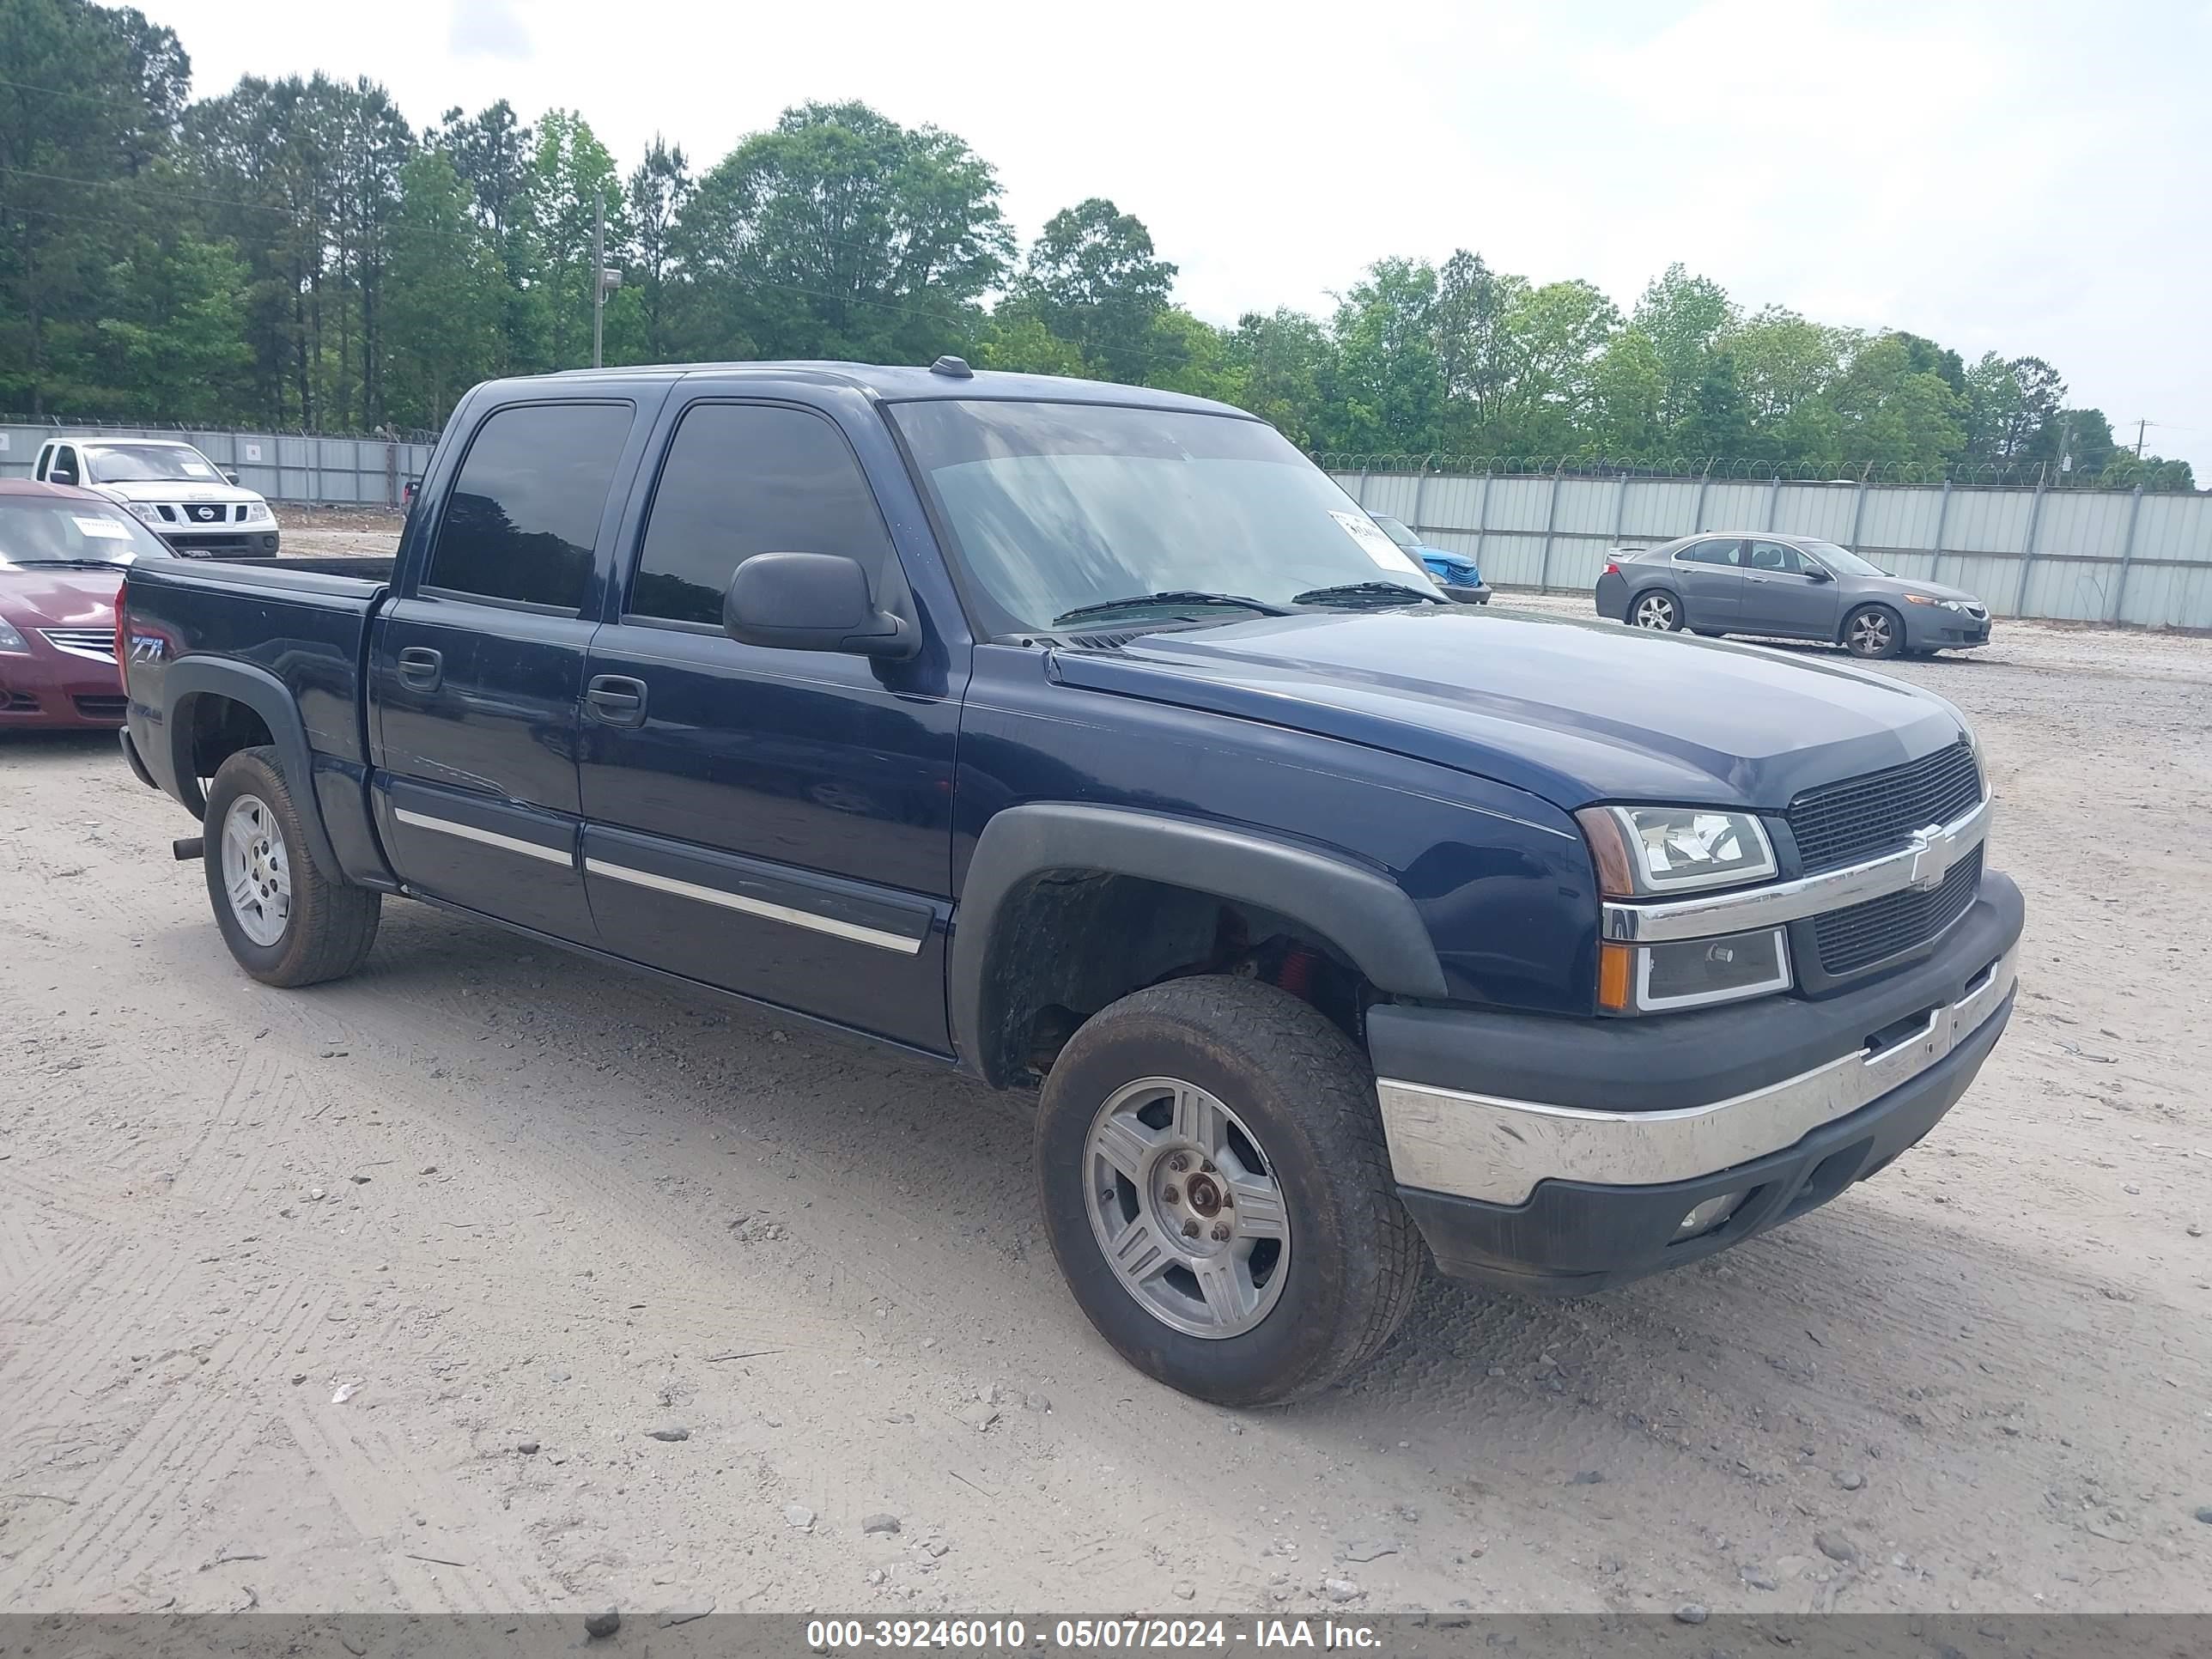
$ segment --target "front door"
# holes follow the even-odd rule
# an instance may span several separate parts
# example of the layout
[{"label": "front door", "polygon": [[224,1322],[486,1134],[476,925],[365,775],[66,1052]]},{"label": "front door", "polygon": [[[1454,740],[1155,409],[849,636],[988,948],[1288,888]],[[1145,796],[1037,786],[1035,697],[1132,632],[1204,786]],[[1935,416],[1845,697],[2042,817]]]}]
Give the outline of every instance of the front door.
[{"label": "front door", "polygon": [[610,490],[635,420],[629,403],[519,404],[495,410],[477,428],[444,501],[410,590],[381,613],[371,642],[371,689],[376,714],[379,829],[395,868],[410,889],[575,942],[596,939],[577,854],[580,811],[574,749],[586,648],[596,623],[599,550],[608,530]]},{"label": "front door", "polygon": [[619,610],[590,646],[580,750],[586,882],[604,945],[636,961],[938,1052],[949,1050],[943,991],[945,916],[949,914],[951,793],[957,713],[942,653],[882,665],[858,656],[741,645],[720,628],[724,591],[738,562],[765,550],[836,553],[860,560],[880,598],[903,580],[885,521],[843,430],[821,412],[786,404],[697,400],[675,419]]},{"label": "front door", "polygon": [[1746,544],[1740,624],[1745,631],[1788,637],[1834,639],[1838,623],[1838,586],[1823,569],[1790,544],[1756,538]]}]

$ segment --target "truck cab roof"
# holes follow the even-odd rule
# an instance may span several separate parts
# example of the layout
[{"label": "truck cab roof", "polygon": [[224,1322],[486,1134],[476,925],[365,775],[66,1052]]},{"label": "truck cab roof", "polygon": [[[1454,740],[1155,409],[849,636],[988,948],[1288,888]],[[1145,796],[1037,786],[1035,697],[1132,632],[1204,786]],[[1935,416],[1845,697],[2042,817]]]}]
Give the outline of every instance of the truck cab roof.
[{"label": "truck cab roof", "polygon": [[477,394],[495,402],[510,400],[550,386],[613,388],[646,382],[698,381],[744,387],[773,384],[852,388],[883,402],[931,399],[1042,401],[1120,405],[1208,413],[1251,421],[1256,417],[1224,403],[1182,393],[1069,377],[975,370],[963,374],[929,367],[871,365],[844,362],[781,361],[648,365],[574,370],[490,381]]}]

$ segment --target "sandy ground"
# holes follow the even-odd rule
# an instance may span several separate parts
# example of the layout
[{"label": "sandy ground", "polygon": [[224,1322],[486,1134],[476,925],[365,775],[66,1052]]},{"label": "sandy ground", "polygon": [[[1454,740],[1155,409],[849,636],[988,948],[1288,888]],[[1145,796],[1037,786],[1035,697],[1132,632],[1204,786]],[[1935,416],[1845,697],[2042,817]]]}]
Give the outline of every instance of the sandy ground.
[{"label": "sandy ground", "polygon": [[394,551],[404,515],[398,510],[378,507],[278,503],[273,507],[283,532],[282,550],[283,556],[325,558],[346,556],[388,556]]},{"label": "sandy ground", "polygon": [[1820,1212],[1692,1270],[1577,1303],[1522,1301],[1432,1280],[1401,1338],[1355,1384],[1290,1413],[1240,1417],[1194,1404],[1137,1377],[1093,1335],[1061,1290],[1033,1212],[1024,1104],[401,902],[359,978],[301,994],[263,989],[233,969],[210,921],[198,869],[167,859],[182,815],[128,778],[108,738],[15,740],[0,756],[0,1607],[18,1609],[1328,1609],[1332,1578],[1364,1609],[2212,1609],[2212,1025],[2201,1016],[2212,944],[2203,820],[2212,791],[2212,642],[2009,625],[1979,658],[1899,669],[1967,708],[1986,738],[2001,804],[1996,850],[2031,900],[2020,1016],[1972,1092],[1921,1149]]}]

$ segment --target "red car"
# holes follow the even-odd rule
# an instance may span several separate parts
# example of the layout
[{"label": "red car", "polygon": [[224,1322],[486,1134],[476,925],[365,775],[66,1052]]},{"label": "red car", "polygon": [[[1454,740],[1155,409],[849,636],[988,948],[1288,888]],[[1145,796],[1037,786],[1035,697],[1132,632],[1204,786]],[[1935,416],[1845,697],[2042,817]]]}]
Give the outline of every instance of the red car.
[{"label": "red car", "polygon": [[78,488],[13,480],[0,482],[0,727],[102,728],[122,726],[127,704],[116,654],[115,604],[125,567],[137,559],[175,557],[153,532],[106,498]]}]

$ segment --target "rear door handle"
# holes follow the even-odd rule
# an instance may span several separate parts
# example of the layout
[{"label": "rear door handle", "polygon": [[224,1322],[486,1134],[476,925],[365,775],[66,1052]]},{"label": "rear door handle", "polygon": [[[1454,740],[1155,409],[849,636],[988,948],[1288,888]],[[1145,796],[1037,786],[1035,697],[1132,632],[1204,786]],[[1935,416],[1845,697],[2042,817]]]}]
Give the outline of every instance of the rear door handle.
[{"label": "rear door handle", "polygon": [[647,688],[642,681],[629,677],[605,675],[593,677],[587,684],[586,698],[587,710],[599,722],[617,726],[641,726],[644,722]]},{"label": "rear door handle", "polygon": [[442,676],[442,658],[438,651],[425,647],[408,647],[401,649],[398,658],[398,675],[403,684],[411,688],[424,690],[435,690],[441,685]]}]

